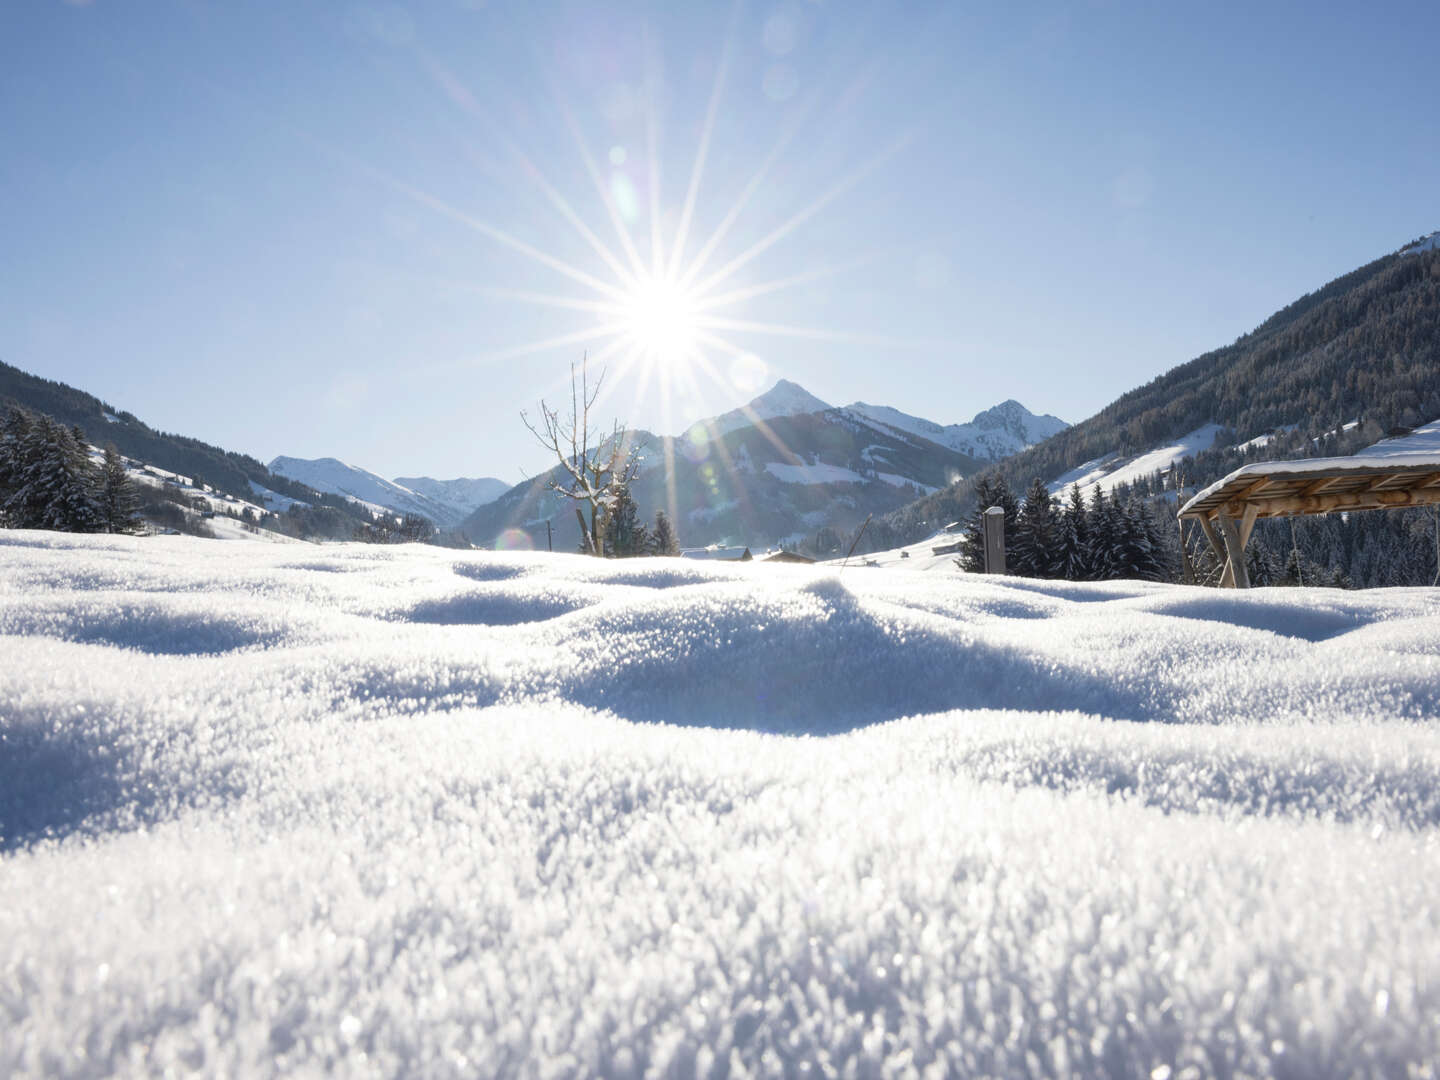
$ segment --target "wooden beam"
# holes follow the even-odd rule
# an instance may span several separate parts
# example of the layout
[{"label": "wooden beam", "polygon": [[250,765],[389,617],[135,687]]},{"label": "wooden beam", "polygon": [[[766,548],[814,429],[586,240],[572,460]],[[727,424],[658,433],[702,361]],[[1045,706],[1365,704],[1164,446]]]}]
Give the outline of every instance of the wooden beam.
[{"label": "wooden beam", "polygon": [[1248,589],[1250,585],[1244,558],[1244,547],[1234,521],[1226,515],[1217,515],[1217,523],[1224,540],[1228,561],[1228,575],[1236,588]]},{"label": "wooden beam", "polygon": [[1348,477],[1331,475],[1322,477],[1307,484],[1300,490],[1299,495],[1304,498],[1323,492],[1330,484]]},{"label": "wooden beam", "polygon": [[1275,499],[1258,501],[1262,515],[1267,516],[1298,514],[1321,514],[1349,510],[1365,510],[1428,505],[1440,502],[1440,488],[1427,488],[1395,491],[1347,492],[1310,496],[1298,495]]},{"label": "wooden beam", "polygon": [[1273,483],[1275,478],[1271,476],[1263,476],[1237,492],[1233,499],[1243,500],[1267,487]]},{"label": "wooden beam", "polygon": [[1208,518],[1202,516],[1198,518],[1201,528],[1217,558],[1223,562],[1226,557],[1225,549],[1221,540]]},{"label": "wooden beam", "polygon": [[1240,528],[1240,541],[1242,549],[1248,545],[1260,508],[1259,503],[1250,503],[1244,510]]}]

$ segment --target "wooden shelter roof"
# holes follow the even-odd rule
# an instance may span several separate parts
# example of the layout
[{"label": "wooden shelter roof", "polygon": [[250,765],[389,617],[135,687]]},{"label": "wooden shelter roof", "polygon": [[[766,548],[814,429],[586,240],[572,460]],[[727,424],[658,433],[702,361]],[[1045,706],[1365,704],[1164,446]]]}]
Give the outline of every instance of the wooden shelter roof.
[{"label": "wooden shelter roof", "polygon": [[1268,461],[1242,467],[1199,493],[1179,510],[1180,517],[1213,518],[1220,516],[1241,518],[1253,507],[1255,517],[1286,517],[1295,514],[1327,514],[1340,510],[1383,510],[1388,507],[1415,507],[1440,502],[1440,451],[1421,454],[1393,454],[1347,458],[1311,458],[1306,461]]},{"label": "wooden shelter roof", "polygon": [[1286,516],[1425,505],[1440,502],[1440,452],[1431,451],[1259,463],[1241,467],[1193,496],[1180,510],[1180,517],[1210,520],[1222,515],[1236,520],[1250,512],[1256,517]]}]

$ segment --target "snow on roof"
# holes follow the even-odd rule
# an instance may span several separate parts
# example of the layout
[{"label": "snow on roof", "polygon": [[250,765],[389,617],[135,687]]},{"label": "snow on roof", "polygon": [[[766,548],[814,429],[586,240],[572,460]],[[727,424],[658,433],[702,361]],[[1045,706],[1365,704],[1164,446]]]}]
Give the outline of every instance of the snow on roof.
[{"label": "snow on roof", "polygon": [[1385,439],[1354,455],[1244,465],[1196,494],[1180,509],[1181,516],[1212,517],[1223,510],[1236,517],[1248,503],[1258,505],[1258,517],[1420,505],[1440,502],[1440,419],[1405,435]]},{"label": "snow on roof", "polygon": [[730,561],[739,561],[751,554],[751,550],[748,546],[740,545],[711,545],[701,548],[683,548],[680,553],[682,557],[695,560]]}]

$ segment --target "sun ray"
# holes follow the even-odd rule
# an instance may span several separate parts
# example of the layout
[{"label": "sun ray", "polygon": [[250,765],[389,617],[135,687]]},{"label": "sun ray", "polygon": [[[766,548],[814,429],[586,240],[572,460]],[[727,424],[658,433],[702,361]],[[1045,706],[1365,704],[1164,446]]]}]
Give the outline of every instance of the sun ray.
[{"label": "sun ray", "polygon": [[[788,463],[797,465],[805,464],[770,427],[768,423],[756,413],[747,404],[740,407],[742,411],[767,440],[778,450]],[[700,334],[700,340],[713,347],[739,357],[747,355],[743,350],[724,339],[712,334]],[[708,364],[705,370],[717,384],[726,390],[730,389]]]},{"label": "sun ray", "polygon": [[411,373],[431,374],[515,359],[570,345],[584,345],[598,339],[603,340],[621,335],[626,331],[623,325],[613,323],[598,325],[509,348],[485,353],[450,362],[435,364]]},{"label": "sun ray", "polygon": [[[519,164],[524,174],[535,184],[557,212],[568,221],[614,273],[624,286],[632,286],[634,274],[624,266],[616,255],[584,221],[570,203],[512,137],[479,102],[456,74],[428,53],[422,52],[420,58],[422,66],[453,102],[483,124]],[[552,83],[552,92],[558,101],[559,96]],[[561,102],[562,111],[567,111]]]},{"label": "sun ray", "polygon": [[564,196],[549,183],[542,173],[517,146],[512,146],[511,150],[554,207],[581,235],[625,286],[633,286],[635,278],[600,238],[581,218]]},{"label": "sun ray", "polygon": [[[734,483],[732,489],[740,508],[742,519],[748,519],[753,512],[746,485],[738,482],[739,471],[725,444],[722,433],[716,432],[712,424],[706,421],[705,426],[710,445]],[[725,387],[724,381],[698,348],[693,353],[691,367],[706,375],[718,386]],[[788,457],[795,457],[784,446],[783,442],[763,422],[755,425],[767,439],[771,441]]]},{"label": "sun ray", "polygon": [[713,317],[705,317],[696,319],[696,326],[701,330],[722,330],[819,341],[901,348],[934,348],[947,343],[932,339],[914,339],[896,338],[883,335],[864,335],[843,331],[834,331],[774,323]]},{"label": "sun ray", "polygon": [[628,296],[623,289],[603,281],[517,238],[505,231],[452,206],[439,198],[373,168],[365,166],[377,179],[414,200],[458,221],[488,237],[604,295],[613,297],[623,303]]},{"label": "sun ray", "polygon": [[552,89],[558,106],[575,143],[587,173],[605,205],[609,218],[619,237],[623,248],[630,262],[632,275],[637,278],[644,274],[644,265],[628,226],[625,222],[613,195],[605,183],[598,165],[590,151],[571,108],[560,96],[558,89]]},{"label": "sun ray", "polygon": [[906,133],[842,178],[809,204],[738,256],[729,261],[695,287],[695,291],[703,295],[809,220],[833,201],[853,188],[902,149],[912,137]]},{"label": "sun ray", "polygon": [[660,119],[658,110],[662,77],[659,55],[648,24],[645,31],[646,75],[645,111],[649,186],[648,196],[652,263],[651,273],[656,279],[660,276],[663,259],[663,242],[661,234],[659,134]]},{"label": "sun ray", "polygon": [[672,278],[678,273],[711,143],[730,60],[740,8],[740,0],[734,0],[714,78],[690,179],[675,236],[672,254],[666,276]]},{"label": "sun ray", "polygon": [[613,301],[597,300],[564,296],[552,294],[467,283],[449,283],[455,288],[486,297],[557,308],[592,312],[613,316],[620,314],[621,306]]},{"label": "sun ray", "polygon": [[838,263],[824,266],[785,277],[720,294],[704,296],[697,300],[695,306],[697,311],[702,312],[732,305],[755,297],[842,274],[879,258],[879,253],[871,253]]}]

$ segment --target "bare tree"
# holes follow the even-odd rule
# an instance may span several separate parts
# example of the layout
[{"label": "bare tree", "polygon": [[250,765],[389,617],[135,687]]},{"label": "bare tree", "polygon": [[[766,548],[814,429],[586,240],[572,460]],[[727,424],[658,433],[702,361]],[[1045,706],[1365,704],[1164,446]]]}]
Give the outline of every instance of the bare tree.
[{"label": "bare tree", "polygon": [[[588,354],[583,358],[579,371],[571,363],[571,408],[565,418],[542,399],[538,424],[522,409],[521,420],[540,443],[554,453],[562,471],[561,478],[548,480],[547,488],[575,502],[575,510],[586,550],[593,555],[603,556],[605,517],[618,489],[627,486],[639,470],[638,449],[617,419],[602,439],[598,425],[592,434],[590,417],[605,377],[603,369],[593,387],[588,382]],[[581,505],[589,507],[588,524]]]}]

